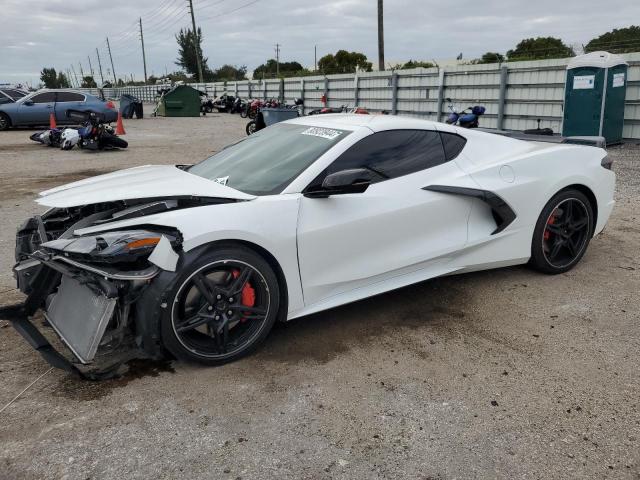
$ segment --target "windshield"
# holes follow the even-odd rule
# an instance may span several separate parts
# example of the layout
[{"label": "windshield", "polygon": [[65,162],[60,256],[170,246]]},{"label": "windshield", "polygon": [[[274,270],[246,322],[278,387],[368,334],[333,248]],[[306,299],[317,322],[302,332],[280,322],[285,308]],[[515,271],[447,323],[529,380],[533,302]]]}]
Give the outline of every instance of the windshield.
[{"label": "windshield", "polygon": [[284,188],[323,154],[348,135],[351,131],[292,124],[280,123],[260,131],[235,144],[228,147],[188,169],[191,173],[253,195],[265,195],[281,193]]}]

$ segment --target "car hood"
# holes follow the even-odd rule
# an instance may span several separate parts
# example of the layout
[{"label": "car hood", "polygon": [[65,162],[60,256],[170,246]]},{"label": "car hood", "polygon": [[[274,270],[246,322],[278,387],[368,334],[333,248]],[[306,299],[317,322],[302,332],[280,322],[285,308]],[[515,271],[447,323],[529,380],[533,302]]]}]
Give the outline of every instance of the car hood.
[{"label": "car hood", "polygon": [[42,205],[52,207],[63,208],[114,201],[150,198],[190,197],[217,198],[240,200],[253,200],[255,196],[247,194],[207,179],[194,175],[174,166],[151,165],[127,169],[74,182],[41,192],[37,202]]}]

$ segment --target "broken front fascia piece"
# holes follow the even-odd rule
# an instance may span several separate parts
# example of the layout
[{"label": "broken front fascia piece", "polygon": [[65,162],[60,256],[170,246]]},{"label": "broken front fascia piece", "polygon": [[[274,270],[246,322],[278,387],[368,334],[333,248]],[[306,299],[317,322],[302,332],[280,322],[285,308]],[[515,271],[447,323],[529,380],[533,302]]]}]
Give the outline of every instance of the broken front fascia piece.
[{"label": "broken front fascia piece", "polygon": [[162,235],[161,239],[151,254],[148,258],[148,261],[164,270],[168,271],[175,272],[177,263],[179,256],[173,249],[171,243],[166,236]]}]

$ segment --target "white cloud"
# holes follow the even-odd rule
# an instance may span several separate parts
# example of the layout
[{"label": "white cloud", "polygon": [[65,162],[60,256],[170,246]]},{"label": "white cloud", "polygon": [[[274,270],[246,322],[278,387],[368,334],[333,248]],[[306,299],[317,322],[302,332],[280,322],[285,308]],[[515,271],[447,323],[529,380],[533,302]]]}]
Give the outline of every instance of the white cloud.
[{"label": "white cloud", "polygon": [[[116,72],[142,78],[142,58],[137,28],[138,17],[142,16],[149,73],[161,74],[176,69],[177,48],[174,36],[179,29],[191,25],[185,0],[42,0],[3,0],[0,40],[0,82],[17,79],[38,82],[38,73],[44,65],[66,70],[73,64],[77,72],[81,61],[84,71],[88,70],[88,54],[97,73],[96,47],[100,52],[104,73],[110,67],[105,40],[109,35]],[[555,0],[484,0],[458,0],[454,2],[439,0],[385,0],[385,41],[387,58],[428,60],[453,57],[462,51],[465,58],[474,58],[487,51],[505,52],[523,38],[534,36],[558,36],[568,43],[585,43],[595,36],[612,29],[627,26],[640,16],[640,2],[627,0],[588,0],[559,2]],[[281,44],[281,59],[296,60],[307,66],[313,65],[315,44],[318,49],[318,57],[342,48],[364,52],[374,64],[377,55],[376,4],[375,0],[261,0],[249,7],[228,13],[252,0],[194,0],[196,19],[205,37],[203,49],[211,68],[227,63],[254,67],[272,57],[275,42]]]}]

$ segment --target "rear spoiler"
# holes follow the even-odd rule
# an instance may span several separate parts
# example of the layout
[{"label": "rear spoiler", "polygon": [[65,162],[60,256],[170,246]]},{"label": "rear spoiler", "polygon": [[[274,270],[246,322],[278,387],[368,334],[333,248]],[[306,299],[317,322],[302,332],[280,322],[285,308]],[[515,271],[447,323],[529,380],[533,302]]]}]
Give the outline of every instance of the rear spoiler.
[{"label": "rear spoiler", "polygon": [[520,132],[501,130],[477,129],[487,133],[491,133],[521,140],[530,141],[553,143],[575,144],[580,145],[591,146],[601,148],[606,148],[606,141],[604,137],[600,136],[570,136],[566,137],[553,135],[543,135],[527,134]]}]

